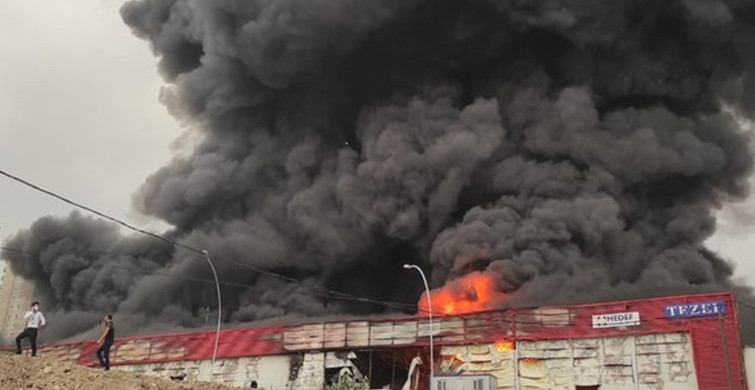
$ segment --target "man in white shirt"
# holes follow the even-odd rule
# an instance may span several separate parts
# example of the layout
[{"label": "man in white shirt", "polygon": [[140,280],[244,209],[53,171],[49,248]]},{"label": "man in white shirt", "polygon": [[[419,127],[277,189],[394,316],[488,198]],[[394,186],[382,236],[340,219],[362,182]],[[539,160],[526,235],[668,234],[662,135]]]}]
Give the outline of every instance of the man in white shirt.
[{"label": "man in white shirt", "polygon": [[39,312],[39,302],[36,301],[31,304],[31,309],[24,314],[25,326],[24,331],[16,337],[17,354],[22,354],[21,342],[24,338],[28,338],[31,344],[32,356],[36,356],[36,345],[38,330],[46,325],[46,321],[44,316],[40,310]]}]

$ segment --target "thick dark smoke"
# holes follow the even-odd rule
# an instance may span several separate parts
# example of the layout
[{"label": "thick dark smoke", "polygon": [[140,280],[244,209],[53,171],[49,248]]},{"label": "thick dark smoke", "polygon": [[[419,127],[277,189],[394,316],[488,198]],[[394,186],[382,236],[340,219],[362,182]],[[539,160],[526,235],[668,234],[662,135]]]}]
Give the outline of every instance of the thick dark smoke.
[{"label": "thick dark smoke", "polygon": [[[488,271],[509,296],[508,305],[532,305],[726,289],[748,292],[731,282],[732,267],[702,244],[716,229],[715,212],[723,202],[748,195],[747,181],[753,166],[750,138],[738,123],[755,115],[755,3],[743,0],[380,0],[137,0],[124,4],[121,15],[137,36],[149,42],[167,83],[160,100],[201,139],[190,154],[181,156],[148,178],[133,198],[137,211],[172,224],[169,237],[209,250],[216,257],[221,279],[251,287],[224,286],[226,321],[249,321],[281,316],[379,312],[385,308],[324,297],[317,285],[375,298],[415,303],[421,286],[400,264],[413,261],[431,270],[434,286],[472,271]],[[114,311],[136,326],[202,326],[208,305],[214,307],[213,285],[181,278],[211,276],[201,257],[148,238],[124,236],[107,223],[74,214],[67,218],[43,218],[8,242],[27,254],[6,254],[14,270],[38,283],[68,328],[55,337],[66,337],[90,326],[69,313]],[[233,264],[235,260],[307,281],[305,287],[262,275]]]}]

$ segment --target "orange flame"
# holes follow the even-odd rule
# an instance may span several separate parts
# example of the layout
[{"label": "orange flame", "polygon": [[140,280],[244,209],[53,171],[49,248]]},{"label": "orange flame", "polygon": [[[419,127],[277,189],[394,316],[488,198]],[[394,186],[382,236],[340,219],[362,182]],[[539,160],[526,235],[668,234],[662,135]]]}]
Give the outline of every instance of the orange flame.
[{"label": "orange flame", "polygon": [[514,343],[512,340],[499,340],[495,342],[495,344],[496,349],[500,352],[504,352],[511,351],[515,348]]},{"label": "orange flame", "polygon": [[540,362],[541,360],[537,358],[524,358],[520,359],[520,362],[526,364],[536,364]]},{"label": "orange flame", "polygon": [[[494,304],[505,297],[504,293],[496,291],[494,281],[491,276],[479,272],[475,272],[450,282],[441,288],[432,291],[431,294],[433,312],[447,315],[454,314],[461,314],[481,311],[494,308]],[[420,311],[428,311],[426,293],[423,293],[419,300],[418,305]]]}]

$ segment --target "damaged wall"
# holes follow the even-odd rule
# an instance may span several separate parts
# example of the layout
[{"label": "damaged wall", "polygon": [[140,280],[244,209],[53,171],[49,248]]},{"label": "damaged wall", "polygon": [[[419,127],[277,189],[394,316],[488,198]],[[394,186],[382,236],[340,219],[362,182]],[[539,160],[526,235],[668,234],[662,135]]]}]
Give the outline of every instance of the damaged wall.
[{"label": "damaged wall", "polygon": [[[681,389],[719,390],[731,383],[731,389],[742,390],[741,345],[738,338],[736,311],[731,293],[690,295],[561,307],[497,311],[438,318],[432,328],[439,372],[487,374],[496,376],[499,388],[513,389],[518,385],[531,390],[601,384],[601,390],[628,390],[638,383],[640,390]],[[218,354],[221,363],[231,359],[272,356],[287,356],[286,383],[294,383],[300,388],[321,386],[337,373],[339,365],[358,368],[363,374],[386,377],[376,381],[383,385],[390,379],[405,378],[409,361],[416,356],[427,357],[430,329],[426,319],[406,318],[347,321],[325,323],[228,329],[221,331]],[[187,363],[164,364],[168,361],[181,362],[210,361],[215,331],[200,331],[180,334],[119,338],[111,354],[115,366],[168,367]],[[85,365],[97,364],[94,358],[95,343],[91,341],[45,346],[40,352]],[[203,378],[233,377],[239,371],[254,375],[250,363],[240,360],[235,363],[223,363]],[[392,362],[396,362],[396,378],[391,373]],[[427,366],[419,368],[426,376]]]},{"label": "damaged wall", "polygon": [[487,374],[495,377],[498,389],[512,390],[515,385],[515,356],[512,342],[504,347],[495,344],[462,346],[443,346],[440,351],[441,359],[438,375],[477,374]]},{"label": "damaged wall", "polygon": [[248,387],[251,381],[255,380],[265,388],[273,390],[282,389],[287,389],[290,363],[290,356],[265,356],[263,357],[256,357],[232,359],[219,359],[213,367],[211,360],[174,362],[115,366],[114,369],[122,370],[166,378],[173,377],[183,377],[185,382],[197,380],[214,382],[239,387]]},{"label": "damaged wall", "polygon": [[339,359],[332,353],[308,353],[301,355],[286,355],[254,357],[231,359],[219,359],[214,366],[210,360],[172,362],[115,366],[114,369],[164,377],[184,377],[184,381],[209,381],[237,387],[248,387],[252,380],[257,381],[260,387],[269,390],[285,390],[289,389],[306,390],[322,390],[325,383],[325,368],[350,367],[350,361]]},{"label": "damaged wall", "polygon": [[[689,335],[685,333],[664,333],[620,337],[504,342],[489,344],[446,346],[440,348],[437,375],[493,375],[500,390],[571,390],[578,386],[601,385],[601,390],[697,390],[698,388]],[[247,386],[251,380],[255,380],[266,389],[281,390],[292,388],[300,390],[320,390],[327,383],[326,370],[345,368],[358,372],[353,363],[357,356],[352,352],[339,352],[323,352],[231,359],[221,359],[213,366],[210,360],[127,365],[116,367],[124,370],[166,377],[185,376],[186,380],[199,380],[216,382],[234,386]]]},{"label": "damaged wall", "polygon": [[488,374],[496,377],[499,390],[510,390],[516,388],[523,390],[570,390],[578,386],[601,385],[601,390],[694,390],[698,389],[689,336],[685,333],[666,333],[619,337],[526,341],[517,341],[515,349],[507,349],[495,344],[467,346],[444,346],[441,350],[442,362],[440,372],[444,374]]}]

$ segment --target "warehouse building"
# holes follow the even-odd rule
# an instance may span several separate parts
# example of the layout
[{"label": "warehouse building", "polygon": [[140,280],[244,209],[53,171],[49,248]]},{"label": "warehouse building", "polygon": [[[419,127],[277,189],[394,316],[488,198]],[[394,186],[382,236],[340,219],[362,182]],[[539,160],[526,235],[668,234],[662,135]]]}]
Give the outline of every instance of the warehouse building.
[{"label": "warehouse building", "polygon": [[[747,390],[734,301],[729,293],[717,293],[598,303],[592,304],[481,312],[471,314],[436,318],[432,327],[424,316],[375,320],[362,320],[226,329],[221,332],[217,361],[212,363],[215,332],[205,331],[118,339],[111,356],[119,369],[187,380],[197,379],[247,387],[252,380],[267,390],[300,389],[317,390],[347,375],[366,381],[371,389],[428,389],[430,335],[433,334],[436,384],[432,388],[453,389],[461,376],[474,379],[474,389],[540,390],[545,389],[657,390]],[[85,365],[95,365],[95,345],[92,341],[46,346],[42,352]]]}]

